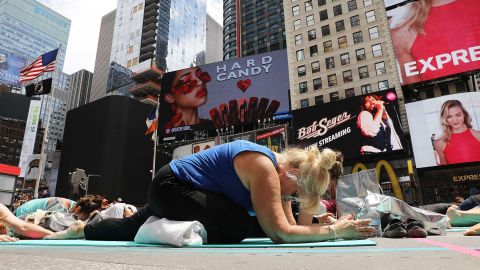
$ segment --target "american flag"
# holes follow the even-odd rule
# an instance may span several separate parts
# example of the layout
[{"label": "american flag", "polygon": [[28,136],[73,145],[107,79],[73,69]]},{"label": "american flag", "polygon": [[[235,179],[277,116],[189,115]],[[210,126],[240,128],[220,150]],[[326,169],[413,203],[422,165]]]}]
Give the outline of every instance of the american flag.
[{"label": "american flag", "polygon": [[46,72],[51,72],[55,70],[56,60],[57,54],[59,49],[55,49],[40,56],[33,62],[25,68],[21,70],[20,75],[20,82],[26,82],[34,79]]}]

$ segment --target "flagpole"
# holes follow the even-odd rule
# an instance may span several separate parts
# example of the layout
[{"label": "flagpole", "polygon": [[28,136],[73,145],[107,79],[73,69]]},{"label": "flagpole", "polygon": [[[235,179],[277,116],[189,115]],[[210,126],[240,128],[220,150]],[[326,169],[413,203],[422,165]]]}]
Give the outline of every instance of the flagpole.
[{"label": "flagpole", "polygon": [[[54,70],[52,73],[52,86],[51,93],[50,104],[47,116],[46,124],[43,138],[42,143],[40,154],[39,171],[35,184],[34,194],[34,198],[38,198],[38,194],[40,182],[45,170],[44,171],[47,159],[47,155],[45,153],[45,158],[43,158],[43,153],[44,155],[46,144],[48,147],[48,134],[50,123],[50,119],[52,111],[52,107],[55,89],[54,85],[54,81],[55,73],[57,70],[57,64],[56,63],[55,66]],[[62,45],[60,42],[60,44],[55,62],[59,59],[58,54],[60,54]],[[45,97],[42,97],[42,104],[43,102],[43,98]],[[46,103],[49,101],[45,102]]]},{"label": "flagpole", "polygon": [[[154,131],[154,150],[153,155],[152,174],[152,181],[156,173],[156,160],[157,150],[157,146],[158,134],[157,136],[158,124],[157,127]],[[159,101],[160,97],[160,93],[158,93],[157,96],[157,100],[156,111],[155,115],[157,119],[157,123],[158,123],[159,117],[159,108],[160,104]]]}]

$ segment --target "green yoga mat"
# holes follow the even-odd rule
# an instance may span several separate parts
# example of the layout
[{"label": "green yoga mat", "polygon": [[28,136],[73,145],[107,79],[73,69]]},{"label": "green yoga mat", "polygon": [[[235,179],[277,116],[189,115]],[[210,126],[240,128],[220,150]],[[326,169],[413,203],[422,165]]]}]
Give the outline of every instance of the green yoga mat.
[{"label": "green yoga mat", "polygon": [[469,229],[469,227],[454,227],[449,229],[445,230],[448,232],[463,232]]},{"label": "green yoga mat", "polygon": [[[351,240],[328,242],[302,243],[288,244],[276,244],[267,238],[250,238],[245,240],[238,244],[210,244],[190,246],[184,246],[187,248],[256,248],[279,247],[335,247],[358,246],[375,246],[376,242],[369,240]],[[81,240],[20,240],[16,242],[0,242],[0,246],[16,246],[20,245],[25,246],[87,246],[110,247],[173,247],[169,245],[162,245],[144,244],[128,241],[103,241]]]}]

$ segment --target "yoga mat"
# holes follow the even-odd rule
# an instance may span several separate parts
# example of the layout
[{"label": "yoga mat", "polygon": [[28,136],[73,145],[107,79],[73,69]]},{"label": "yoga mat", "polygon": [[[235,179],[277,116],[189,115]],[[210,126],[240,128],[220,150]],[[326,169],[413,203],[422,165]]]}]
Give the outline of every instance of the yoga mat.
[{"label": "yoga mat", "polygon": [[[279,247],[335,247],[358,246],[375,246],[376,242],[369,240],[351,240],[328,242],[302,243],[288,244],[276,244],[267,238],[250,238],[245,240],[238,244],[210,244],[190,246],[184,246],[187,248],[256,248]],[[142,244],[134,242],[124,241],[104,241],[82,240],[20,240],[16,242],[0,242],[0,246],[16,246],[20,245],[25,246],[87,246],[110,247],[174,247],[169,245],[164,245]]]},{"label": "yoga mat", "polygon": [[469,229],[469,227],[454,227],[449,229],[445,230],[448,232],[463,232]]}]

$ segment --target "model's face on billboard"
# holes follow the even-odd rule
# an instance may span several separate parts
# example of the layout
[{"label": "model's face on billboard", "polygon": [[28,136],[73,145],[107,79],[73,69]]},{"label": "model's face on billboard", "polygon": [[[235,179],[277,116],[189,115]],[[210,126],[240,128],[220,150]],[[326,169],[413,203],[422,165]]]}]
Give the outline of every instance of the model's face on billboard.
[{"label": "model's face on billboard", "polygon": [[464,120],[465,116],[463,112],[459,106],[454,106],[448,109],[448,113],[446,119],[447,124],[454,130],[459,129],[464,127]]},{"label": "model's face on billboard", "polygon": [[203,77],[206,75],[198,68],[191,68],[183,70],[177,72],[173,81],[171,93],[172,97],[172,102],[166,101],[170,103],[174,103],[177,107],[190,108],[195,108],[200,106],[206,103],[207,99],[207,89]]},{"label": "model's face on billboard", "polygon": [[377,99],[371,96],[367,96],[369,97],[366,97],[364,103],[364,107],[369,111],[373,111],[375,108],[376,102],[377,104]]}]

